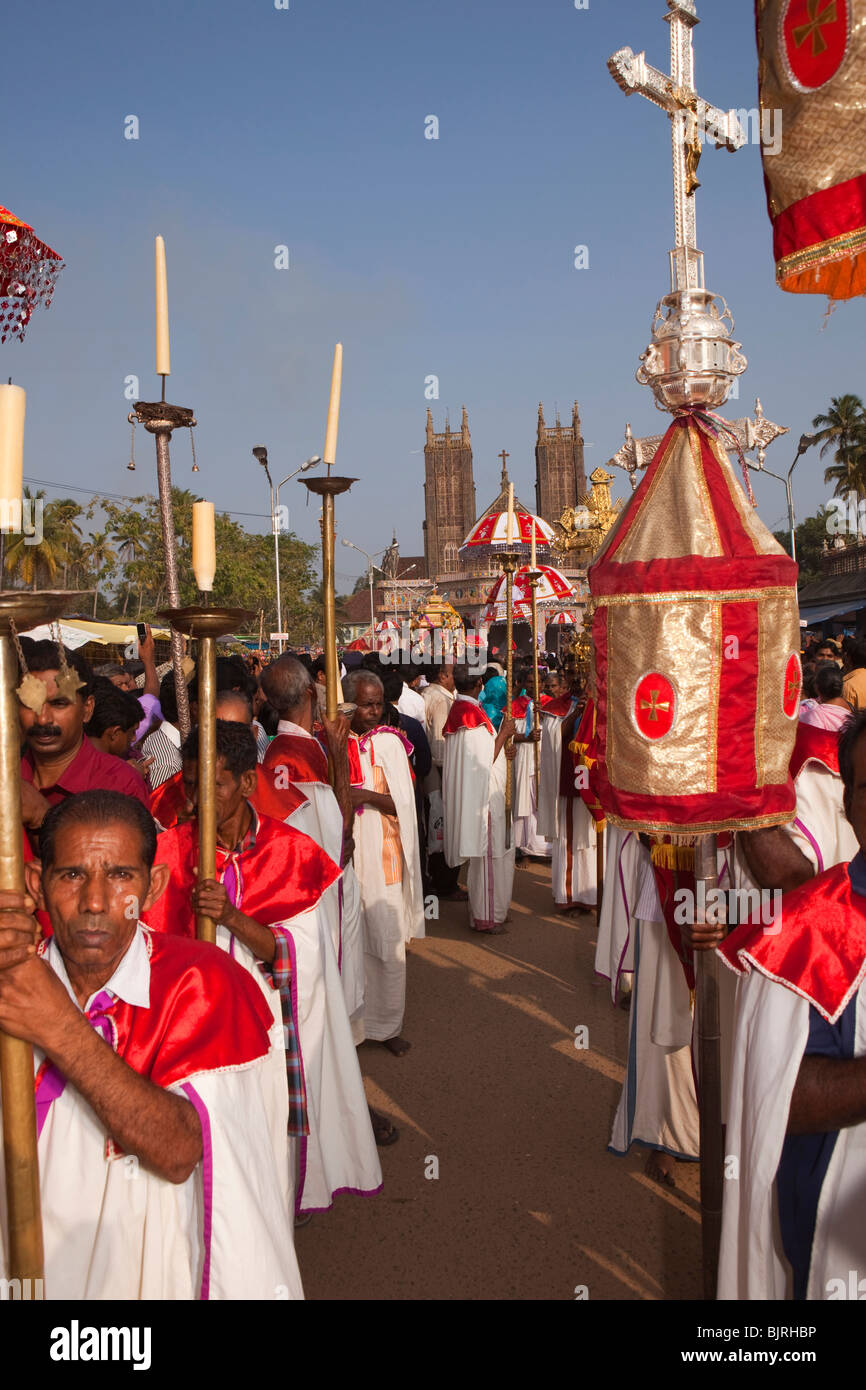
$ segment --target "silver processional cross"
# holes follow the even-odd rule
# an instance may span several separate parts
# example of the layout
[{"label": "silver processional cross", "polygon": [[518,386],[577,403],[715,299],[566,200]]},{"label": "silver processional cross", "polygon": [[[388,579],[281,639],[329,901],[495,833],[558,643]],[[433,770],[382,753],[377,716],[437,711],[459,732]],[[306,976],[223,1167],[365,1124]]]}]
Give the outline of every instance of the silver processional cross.
[{"label": "silver processional cross", "polygon": [[695,202],[695,192],[699,185],[696,172],[701,150],[701,135],[705,134],[716,146],[736,150],[745,143],[745,135],[734,110],[723,112],[698,96],[694,84],[694,59],[692,31],[698,21],[694,0],[667,0],[669,12],[664,18],[670,27],[671,73],[666,74],[648,64],[644,52],[635,55],[629,46],[618,50],[608,61],[609,71],[626,95],[637,92],[667,112],[671,120],[672,136],[675,248],[671,255],[671,290],[703,287],[702,255],[697,248]]}]

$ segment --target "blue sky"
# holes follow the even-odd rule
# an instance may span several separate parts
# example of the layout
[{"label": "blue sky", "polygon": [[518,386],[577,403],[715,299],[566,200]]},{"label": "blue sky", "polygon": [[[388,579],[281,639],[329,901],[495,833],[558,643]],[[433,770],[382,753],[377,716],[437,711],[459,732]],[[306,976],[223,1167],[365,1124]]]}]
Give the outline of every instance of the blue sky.
[{"label": "blue sky", "polygon": [[[626,44],[667,68],[668,36],[662,0],[593,0],[581,11],[569,0],[294,0],[282,11],[270,0],[140,0],[135,4],[46,2],[7,13],[1,201],[34,226],[66,260],[53,306],[33,319],[25,345],[3,345],[1,370],[28,389],[25,474],[69,487],[124,493],[156,489],[153,442],[137,431],[137,474],[128,474],[127,375],[137,374],[144,400],[158,396],[153,357],[153,236],[166,237],[172,338],[171,401],[196,408],[200,473],[191,478],[188,439],[180,432],[173,446],[173,479],[237,513],[266,513],[267,493],[250,448],[265,443],[277,478],[322,449],[333,343],[343,340],[345,357],[338,469],[360,479],[338,513],[339,532],[373,552],[387,545],[395,526],[403,554],[421,550],[424,421],[430,403],[437,429],[468,405],[479,510],[495,495],[503,446],[518,493],[533,502],[536,405],[567,415],[579,399],[589,472],[619,447],[627,420],[639,434],[657,432],[666,423],[634,376],[657,299],[666,291],[672,231],[669,126],[661,111],[619,91],[605,68],[608,55]],[[830,317],[820,297],[785,295],[776,290],[758,147],[751,144],[734,155],[708,148],[701,163],[697,229],[709,286],[727,297],[750,366],[726,414],[742,414],[759,394],[767,414],[792,432],[768,453],[767,466],[784,473],[801,434],[836,393],[864,393],[864,301],[839,306]],[[698,0],[697,83],[701,95],[724,108],[757,105],[752,0]],[[826,498],[816,452],[803,457],[794,478],[800,518]],[[287,487],[292,527],[307,540],[318,540],[317,512],[294,482]],[[773,527],[783,520],[785,495],[779,482],[756,481],[761,516]],[[347,583],[365,562],[340,547],[337,575]],[[289,270],[274,269],[274,248],[289,247]],[[439,376],[439,400],[425,400],[425,377]],[[589,248],[589,268],[574,270],[573,248]],[[139,117],[139,140],[124,139],[126,116]],[[423,137],[429,114],[439,118],[439,140]]]}]

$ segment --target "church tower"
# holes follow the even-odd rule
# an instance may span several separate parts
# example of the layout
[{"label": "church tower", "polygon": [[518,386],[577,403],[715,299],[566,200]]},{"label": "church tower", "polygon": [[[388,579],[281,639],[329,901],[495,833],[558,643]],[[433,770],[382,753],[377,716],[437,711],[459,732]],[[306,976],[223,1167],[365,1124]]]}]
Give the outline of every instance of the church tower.
[{"label": "church tower", "polygon": [[586,481],[584,465],[584,442],[581,433],[578,405],[574,402],[571,426],[562,427],[557,410],[555,426],[546,426],[542,407],[539,403],[536,450],[536,506],[538,514],[551,525],[558,522],[564,509],[576,506],[586,491]]},{"label": "church tower", "polygon": [[472,451],[466,409],[464,405],[460,432],[452,432],[447,420],[444,434],[434,433],[431,410],[427,410],[425,457],[425,506],[424,543],[427,574],[431,579],[460,570],[459,548],[475,521],[475,488],[473,478]]}]

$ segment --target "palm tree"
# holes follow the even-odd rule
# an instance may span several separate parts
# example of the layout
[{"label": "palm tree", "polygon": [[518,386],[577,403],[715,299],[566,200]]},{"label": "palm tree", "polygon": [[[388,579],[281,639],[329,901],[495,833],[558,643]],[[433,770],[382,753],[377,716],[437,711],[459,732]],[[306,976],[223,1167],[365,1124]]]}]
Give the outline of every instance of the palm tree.
[{"label": "palm tree", "polygon": [[94,565],[95,580],[93,612],[92,618],[96,619],[100,582],[106,578],[115,560],[115,551],[109,543],[109,537],[106,531],[92,533],[89,543],[85,546],[85,559]]},{"label": "palm tree", "polygon": [[50,582],[55,579],[60,565],[66,561],[65,536],[66,527],[59,518],[53,504],[44,502],[45,492],[31,493],[29,486],[24,487],[23,500],[31,505],[24,509],[21,533],[10,538],[5,548],[4,568],[11,575],[16,573],[22,584],[36,590],[42,572],[46,572]]},{"label": "palm tree", "polygon": [[834,484],[834,496],[843,496],[851,490],[861,496],[866,495],[866,408],[859,397],[850,393],[832,399],[828,413],[816,415],[812,422],[817,431],[817,441],[821,443],[820,454],[822,458],[832,449],[834,462],[825,470],[824,482]]}]

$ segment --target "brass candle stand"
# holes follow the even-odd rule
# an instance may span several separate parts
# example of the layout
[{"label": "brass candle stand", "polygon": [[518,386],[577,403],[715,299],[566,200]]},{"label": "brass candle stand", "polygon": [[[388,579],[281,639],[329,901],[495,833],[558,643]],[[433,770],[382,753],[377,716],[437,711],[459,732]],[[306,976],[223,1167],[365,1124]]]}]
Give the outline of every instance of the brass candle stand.
[{"label": "brass candle stand", "polygon": [[337,661],[334,569],[335,565],[335,520],[334,497],[349,490],[357,479],[330,475],[301,480],[308,491],[322,497],[321,533],[322,537],[322,565],[324,612],[324,645],[326,684],[326,712],[329,719],[336,718],[343,700]]},{"label": "brass candle stand", "polygon": [[[168,404],[164,400],[159,402],[137,402],[128,417],[130,423],[140,422],[155,437],[159,502],[165,562],[166,591],[170,607],[177,610],[180,600],[177,560],[176,536],[172,506],[169,444],[173,430],[179,427],[194,429],[196,422],[192,409]],[[184,647],[181,634],[172,624],[171,637],[171,650],[176,689],[179,728],[183,738],[189,732],[190,722],[188,693],[183,673]],[[163,376],[163,395],[166,382]]]},{"label": "brass candle stand", "polygon": [[[9,1240],[9,1274],[12,1279],[42,1281],[44,1263],[38,1163],[33,1050],[31,1044],[0,1031],[0,1094],[2,1098],[3,1133]],[[21,679],[12,628],[17,632],[57,619],[80,595],[69,591],[5,591],[0,592],[0,890],[25,893],[20,784],[21,738],[16,689]]]},{"label": "brass candle stand", "polygon": [[[506,702],[504,718],[512,718],[513,688],[513,585],[514,575],[519,563],[519,554],[514,551],[506,551],[499,556],[500,565],[506,577]],[[512,834],[513,764],[510,759],[506,763],[505,808],[506,848],[510,847]]]},{"label": "brass candle stand", "polygon": [[[198,791],[199,881],[216,878],[216,850],[217,830],[215,778],[216,774],[216,640],[253,619],[255,614],[249,610],[195,605],[182,608],[174,608],[161,611],[158,616],[169,620],[173,631],[198,641],[197,661],[198,713]],[[209,917],[196,915],[196,934],[198,939],[216,945],[216,923]]]}]

